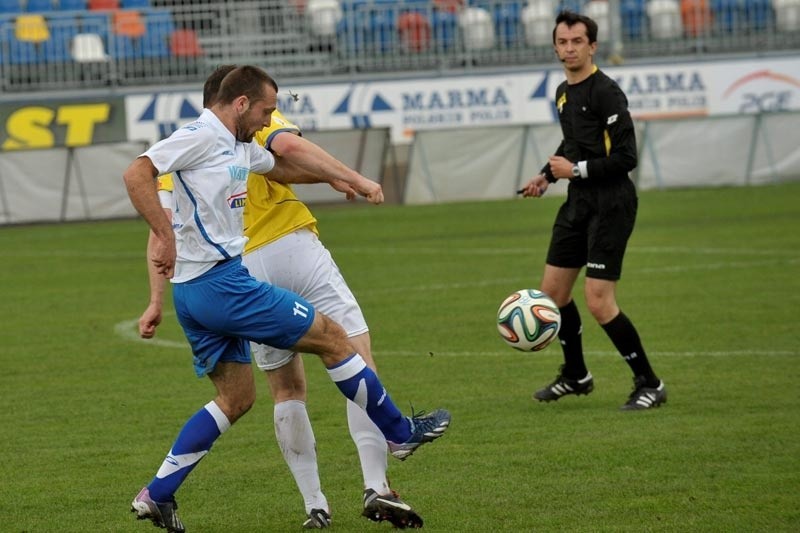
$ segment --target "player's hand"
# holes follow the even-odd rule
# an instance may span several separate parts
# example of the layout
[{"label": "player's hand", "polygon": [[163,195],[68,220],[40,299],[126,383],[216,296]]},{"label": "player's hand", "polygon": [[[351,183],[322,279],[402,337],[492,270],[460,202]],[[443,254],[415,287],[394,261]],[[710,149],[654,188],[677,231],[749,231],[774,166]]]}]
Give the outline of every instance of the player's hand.
[{"label": "player's hand", "polygon": [[174,235],[171,231],[168,237],[162,238],[155,235],[150,258],[158,273],[168,278],[172,278],[174,274],[174,268],[177,254]]},{"label": "player's hand", "polygon": [[549,183],[543,174],[536,174],[526,185],[521,188],[519,192],[524,197],[541,197],[546,191],[549,185]]},{"label": "player's hand", "polygon": [[348,183],[342,180],[335,179],[330,182],[331,187],[335,190],[339,192],[344,193],[347,200],[350,201],[354,200],[358,194],[354,188]]},{"label": "player's hand", "polygon": [[384,199],[382,188],[380,184],[368,178],[361,176],[357,183],[354,186],[357,192],[371,203],[376,205],[383,203]]},{"label": "player's hand", "polygon": [[159,304],[151,302],[138,320],[139,333],[142,338],[149,339],[155,336],[157,326],[162,322],[162,310]]}]

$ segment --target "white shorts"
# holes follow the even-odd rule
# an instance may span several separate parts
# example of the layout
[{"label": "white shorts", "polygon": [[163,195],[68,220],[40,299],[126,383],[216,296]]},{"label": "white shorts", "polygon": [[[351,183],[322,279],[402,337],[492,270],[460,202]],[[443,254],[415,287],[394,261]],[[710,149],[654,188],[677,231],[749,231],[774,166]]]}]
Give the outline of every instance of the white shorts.
[{"label": "white shorts", "polygon": [[[354,296],[345,281],[331,255],[314,233],[309,230],[301,229],[244,255],[243,263],[255,278],[295,292],[302,296],[318,310],[341,325],[350,338],[369,331],[362,312]],[[261,371],[279,368],[290,362],[295,353],[291,351],[278,349],[270,346],[251,343],[253,358]]]}]

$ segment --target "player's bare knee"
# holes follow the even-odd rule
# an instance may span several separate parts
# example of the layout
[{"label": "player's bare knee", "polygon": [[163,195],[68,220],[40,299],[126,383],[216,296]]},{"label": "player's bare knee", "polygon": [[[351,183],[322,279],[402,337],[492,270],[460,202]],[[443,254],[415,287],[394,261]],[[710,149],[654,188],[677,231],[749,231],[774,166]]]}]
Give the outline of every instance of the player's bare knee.
[{"label": "player's bare knee", "polygon": [[255,400],[255,391],[233,395],[219,396],[215,401],[226,416],[231,424],[247,413],[254,404]]}]

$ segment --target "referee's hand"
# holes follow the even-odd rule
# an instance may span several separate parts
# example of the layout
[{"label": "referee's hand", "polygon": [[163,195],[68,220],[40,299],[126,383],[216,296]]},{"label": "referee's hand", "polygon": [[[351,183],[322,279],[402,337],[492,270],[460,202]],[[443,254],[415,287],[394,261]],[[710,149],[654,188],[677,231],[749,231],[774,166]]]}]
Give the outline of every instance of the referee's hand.
[{"label": "referee's hand", "polygon": [[547,190],[549,183],[544,175],[540,173],[535,176],[524,186],[517,192],[524,197],[541,197]]}]

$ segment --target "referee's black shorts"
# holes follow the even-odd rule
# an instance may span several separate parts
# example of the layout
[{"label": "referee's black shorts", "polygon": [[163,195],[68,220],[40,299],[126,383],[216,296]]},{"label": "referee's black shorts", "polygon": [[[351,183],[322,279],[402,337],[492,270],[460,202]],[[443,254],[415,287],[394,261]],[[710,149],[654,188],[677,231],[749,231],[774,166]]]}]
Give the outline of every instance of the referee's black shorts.
[{"label": "referee's black shorts", "polygon": [[616,281],[620,279],[626,246],[634,227],[638,204],[635,186],[629,178],[621,180],[595,183],[579,182],[570,184],[566,201],[560,208],[556,217],[547,257],[547,264],[567,268],[579,268],[586,266],[586,277]]}]

